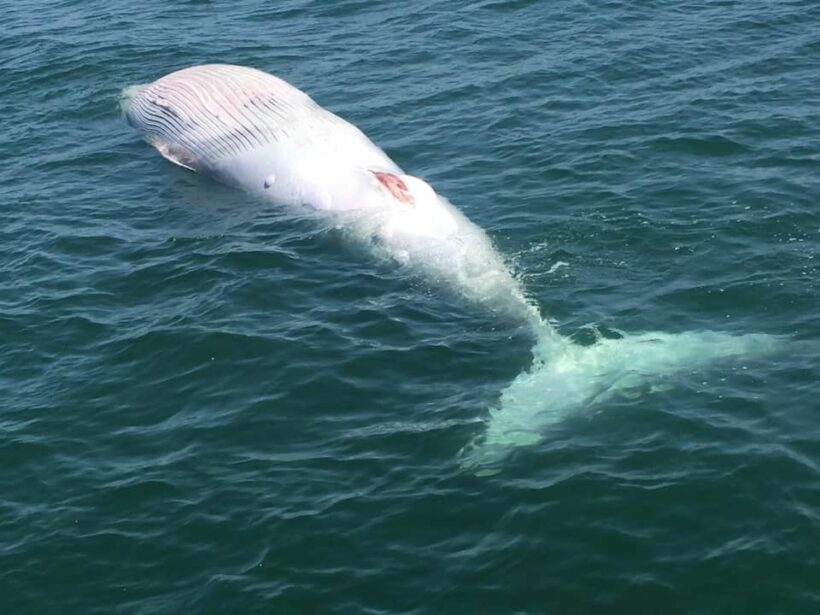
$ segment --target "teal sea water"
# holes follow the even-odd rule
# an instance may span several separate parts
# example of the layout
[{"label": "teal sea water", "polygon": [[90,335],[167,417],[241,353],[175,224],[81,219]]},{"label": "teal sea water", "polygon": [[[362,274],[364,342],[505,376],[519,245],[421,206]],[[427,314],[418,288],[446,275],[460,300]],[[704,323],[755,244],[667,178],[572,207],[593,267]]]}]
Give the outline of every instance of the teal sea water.
[{"label": "teal sea water", "polygon": [[[4,2],[0,43],[0,391],[0,613],[656,613],[820,613],[820,212],[819,98],[820,12],[815,1],[548,2],[501,0],[405,3],[342,1]],[[644,383],[640,375],[662,371],[640,350],[619,355],[639,383],[570,406],[530,444],[512,449],[492,475],[475,476],[461,450],[487,435],[489,423],[534,359],[528,330],[346,240],[343,233],[168,164],[121,119],[117,102],[122,88],[206,61],[251,65],[283,77],[361,128],[407,171],[425,178],[487,232],[536,306],[562,335],[591,350],[658,330],[684,341],[702,333],[779,336],[781,349],[698,361],[696,346],[680,345],[680,366]],[[543,397],[575,382],[555,372]]]}]

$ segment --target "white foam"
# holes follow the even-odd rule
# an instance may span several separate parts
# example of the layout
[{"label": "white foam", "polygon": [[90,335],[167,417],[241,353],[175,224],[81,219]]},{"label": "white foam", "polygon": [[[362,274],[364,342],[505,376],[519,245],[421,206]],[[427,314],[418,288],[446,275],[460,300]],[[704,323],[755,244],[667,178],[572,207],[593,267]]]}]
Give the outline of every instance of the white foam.
[{"label": "white foam", "polygon": [[562,267],[564,267],[568,266],[568,263],[564,261],[556,261],[550,268],[547,272],[547,274],[552,274]]}]

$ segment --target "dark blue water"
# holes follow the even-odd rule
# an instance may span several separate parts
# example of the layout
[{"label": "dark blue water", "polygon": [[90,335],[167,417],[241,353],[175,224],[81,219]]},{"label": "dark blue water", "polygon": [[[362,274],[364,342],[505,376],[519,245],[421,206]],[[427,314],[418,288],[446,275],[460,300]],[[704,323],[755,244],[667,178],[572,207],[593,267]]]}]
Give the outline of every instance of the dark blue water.
[{"label": "dark blue water", "polygon": [[[820,609],[820,324],[818,99],[820,12],[815,2],[550,2],[518,1],[386,3],[342,1],[130,2],[4,2],[0,43],[0,387],[0,606],[3,613],[624,612],[815,613]],[[516,448],[495,476],[477,477],[459,464],[459,450],[481,433],[504,388],[531,363],[531,340],[522,328],[369,254],[334,232],[168,164],[121,120],[116,104],[122,88],[204,61],[245,64],[278,74],[362,129],[406,170],[425,178],[487,232],[543,313],[577,343],[642,331],[758,333],[785,337],[785,351],[678,370],[659,384],[576,408],[532,446]]]}]

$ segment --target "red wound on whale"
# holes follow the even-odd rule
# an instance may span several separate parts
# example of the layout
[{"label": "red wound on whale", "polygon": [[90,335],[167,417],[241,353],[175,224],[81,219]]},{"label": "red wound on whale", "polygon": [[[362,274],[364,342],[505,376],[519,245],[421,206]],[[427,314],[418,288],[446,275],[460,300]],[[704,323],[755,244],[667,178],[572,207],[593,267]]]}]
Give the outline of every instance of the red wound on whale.
[{"label": "red wound on whale", "polygon": [[415,201],[414,197],[403,180],[398,176],[392,173],[377,171],[371,171],[378,180],[395,198],[401,202],[409,205],[413,205]]}]

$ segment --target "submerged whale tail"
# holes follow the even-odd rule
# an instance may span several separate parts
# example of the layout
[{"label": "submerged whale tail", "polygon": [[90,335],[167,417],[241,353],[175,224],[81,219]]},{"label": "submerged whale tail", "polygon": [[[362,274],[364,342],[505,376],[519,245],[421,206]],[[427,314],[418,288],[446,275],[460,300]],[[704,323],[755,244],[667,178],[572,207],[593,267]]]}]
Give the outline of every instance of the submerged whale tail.
[{"label": "submerged whale tail", "polygon": [[534,444],[541,440],[546,428],[582,410],[620,394],[626,395],[635,394],[658,385],[664,377],[681,371],[700,369],[722,358],[757,356],[774,352],[784,344],[784,338],[763,334],[733,335],[705,331],[674,334],[662,333],[623,334],[619,339],[601,338],[591,346],[582,346],[555,334],[540,336],[533,350],[533,365],[521,374],[502,392],[498,406],[490,410],[485,432],[461,451],[461,465],[479,475],[493,474],[498,471],[498,465],[517,447]]}]

